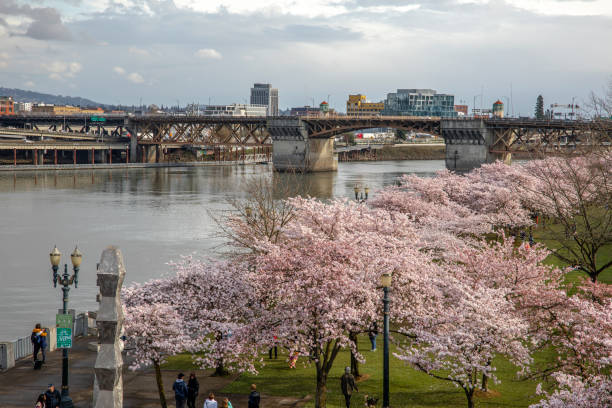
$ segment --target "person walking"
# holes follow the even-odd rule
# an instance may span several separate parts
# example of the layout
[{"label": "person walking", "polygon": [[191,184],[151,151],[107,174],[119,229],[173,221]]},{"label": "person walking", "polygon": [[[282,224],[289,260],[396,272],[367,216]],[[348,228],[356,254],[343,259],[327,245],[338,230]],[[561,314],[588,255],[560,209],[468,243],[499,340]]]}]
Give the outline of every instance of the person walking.
[{"label": "person walking", "polygon": [[369,339],[371,343],[371,351],[376,351],[376,340],[378,333],[377,322],[373,322],[368,332]]},{"label": "person walking", "polygon": [[350,408],[350,402],[353,390],[358,391],[355,381],[354,377],[351,373],[350,367],[346,367],[345,372],[341,378],[341,389],[345,399],[346,408]]},{"label": "person walking", "polygon": [[47,391],[45,393],[46,402],[45,404],[45,408],[59,408],[61,401],[61,396],[60,392],[55,389],[53,384],[49,384],[48,387]]},{"label": "person walking", "polygon": [[218,406],[217,402],[214,398],[214,395],[211,391],[208,396],[204,403],[203,408],[218,408]]},{"label": "person walking", "polygon": [[41,328],[41,324],[37,323],[34,328],[31,335],[31,341],[33,345],[33,356],[34,362],[38,361],[38,354],[41,350],[42,358],[42,363],[44,363],[46,358],[46,348],[47,344],[46,341],[47,333]]},{"label": "person walking", "polygon": [[183,373],[178,373],[177,379],[174,383],[172,388],[175,393],[176,408],[185,408],[185,406],[188,394],[188,390],[186,385],[183,379],[184,375]]},{"label": "person walking", "polygon": [[46,398],[45,394],[40,394],[36,402],[35,408],[46,408]]},{"label": "person walking", "polygon": [[269,350],[269,359],[272,359],[273,351],[274,353],[274,359],[277,359],[278,355],[277,341],[277,337],[275,334],[273,337],[273,345]]},{"label": "person walking", "polygon": [[189,379],[187,386],[188,391],[188,395],[187,404],[188,408],[195,408],[196,399],[199,392],[199,383],[196,377],[195,373],[191,373]]},{"label": "person walking", "polygon": [[260,406],[260,395],[258,391],[256,389],[256,384],[251,384],[251,388],[250,386],[251,391],[249,395],[248,404],[248,408],[259,408]]},{"label": "person walking", "polygon": [[232,404],[231,403],[228,398],[224,398],[221,403],[221,408],[233,408]]}]

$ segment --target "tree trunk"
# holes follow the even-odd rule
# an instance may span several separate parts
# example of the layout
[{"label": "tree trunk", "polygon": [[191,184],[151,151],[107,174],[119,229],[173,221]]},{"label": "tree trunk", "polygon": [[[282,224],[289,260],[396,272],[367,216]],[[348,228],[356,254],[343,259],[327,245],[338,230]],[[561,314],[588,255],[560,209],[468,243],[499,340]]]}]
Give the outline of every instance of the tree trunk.
[{"label": "tree trunk", "polygon": [[[361,376],[359,370],[359,363],[355,356],[353,352],[351,350],[351,371],[353,375],[357,378]],[[358,337],[356,333],[351,332],[350,334],[349,332],[349,339],[353,341],[355,343],[355,347],[357,350],[358,346]]]},{"label": "tree trunk", "polygon": [[160,402],[162,408],[167,408],[167,404],[165,394],[163,383],[163,379],[162,378],[160,365],[158,361],[154,361],[153,364],[154,364],[156,380],[159,394]]},{"label": "tree trunk", "polygon": [[474,389],[469,390],[465,388],[464,389],[467,400],[467,407],[469,408],[473,408],[475,407],[473,399]]},{"label": "tree trunk", "polygon": [[229,372],[224,368],[223,359],[220,359],[215,369],[213,376],[225,376],[229,374]]},{"label": "tree trunk", "polygon": [[327,379],[327,373],[322,369],[317,368],[317,382],[315,402],[315,408],[326,408],[327,391],[327,387],[326,383]]},{"label": "tree trunk", "polygon": [[[487,392],[488,392],[488,383],[489,377],[485,374],[487,373],[483,373],[482,380],[482,391]],[[492,361],[488,360],[486,365],[488,368],[491,364],[491,362]]]},{"label": "tree trunk", "polygon": [[484,392],[488,392],[488,383],[489,377],[485,374],[483,374],[482,381],[482,391]]}]

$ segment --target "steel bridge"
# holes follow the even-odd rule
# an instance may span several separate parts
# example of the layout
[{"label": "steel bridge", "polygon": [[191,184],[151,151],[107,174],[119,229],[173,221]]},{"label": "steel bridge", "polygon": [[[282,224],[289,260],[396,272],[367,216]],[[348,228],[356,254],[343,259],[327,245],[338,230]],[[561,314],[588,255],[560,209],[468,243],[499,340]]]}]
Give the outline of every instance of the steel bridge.
[{"label": "steel bridge", "polygon": [[158,161],[167,149],[197,147],[214,149],[216,158],[239,157],[244,154],[246,148],[257,154],[269,154],[274,144],[273,162],[278,170],[300,169],[305,171],[334,170],[333,137],[346,132],[371,128],[391,128],[442,136],[447,146],[447,167],[458,170],[473,168],[496,159],[508,159],[512,153],[521,152],[549,153],[561,149],[575,149],[579,147],[608,146],[612,145],[612,120],[582,121],[518,119],[448,119],[429,117],[383,116],[228,117],[212,116],[148,115],[141,116],[107,115],[94,117],[86,115],[57,116],[33,115],[0,116],[0,126],[18,128],[26,138],[46,138],[90,141],[104,137],[109,141],[129,143],[130,161]]}]

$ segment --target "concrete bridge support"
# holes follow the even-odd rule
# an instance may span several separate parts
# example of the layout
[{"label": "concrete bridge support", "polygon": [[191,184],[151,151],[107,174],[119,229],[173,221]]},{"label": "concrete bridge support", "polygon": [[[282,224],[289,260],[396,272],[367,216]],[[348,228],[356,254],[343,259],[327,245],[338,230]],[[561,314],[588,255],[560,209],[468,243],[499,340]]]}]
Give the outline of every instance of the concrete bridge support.
[{"label": "concrete bridge support", "polygon": [[298,118],[286,118],[281,119],[270,119],[267,124],[267,128],[273,140],[273,155],[272,159],[275,170],[281,172],[289,171],[308,172],[337,171],[338,162],[333,150],[333,138],[310,138],[305,124]]},{"label": "concrete bridge support", "polygon": [[509,163],[511,159],[510,153],[491,153],[491,147],[495,142],[493,133],[480,118],[470,120],[442,120],[441,125],[442,136],[445,140],[446,146],[446,168],[453,171],[462,172],[467,172],[479,167],[485,163],[492,163],[499,159]]}]

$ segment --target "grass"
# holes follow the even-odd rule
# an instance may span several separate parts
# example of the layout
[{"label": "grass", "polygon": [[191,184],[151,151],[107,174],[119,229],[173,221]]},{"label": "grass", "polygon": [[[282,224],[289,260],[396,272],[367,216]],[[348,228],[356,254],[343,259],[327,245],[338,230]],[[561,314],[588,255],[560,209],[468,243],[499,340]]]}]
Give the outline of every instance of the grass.
[{"label": "grass", "polygon": [[[459,407],[467,406],[466,399],[462,389],[449,382],[435,379],[410,367],[393,356],[390,361],[390,373],[391,407],[436,408]],[[289,369],[286,355],[281,353],[278,360],[268,360],[265,355],[265,365],[259,367],[259,375],[243,374],[225,388],[222,392],[233,393],[243,393],[248,390],[251,383],[256,383],[263,394],[278,396],[292,396],[301,398],[315,393],[315,370],[313,366],[303,364],[305,359],[301,357],[295,369]],[[528,380],[518,380],[516,376],[517,368],[503,357],[497,357],[494,362],[501,384],[490,383],[490,389],[494,391],[490,396],[476,397],[476,407],[496,407],[519,408],[527,407],[540,399],[535,393],[538,381]],[[352,399],[351,407],[364,407],[363,397],[367,394],[380,398],[379,406],[382,402],[382,343],[377,352],[369,352],[369,340],[364,336],[359,338],[359,348],[368,361],[360,367],[361,372],[367,379],[358,383],[359,391]],[[328,380],[328,408],[345,408],[344,401],[340,391],[339,380],[345,366],[350,366],[350,353],[344,349],[337,357]],[[169,359],[164,368],[187,370],[192,369],[191,354],[182,354]],[[598,261],[602,264],[612,258],[612,243],[601,249]],[[554,351],[550,350],[534,356],[536,365],[554,358]],[[550,248],[554,248],[554,242],[545,238],[540,230],[534,230],[534,237],[538,242],[542,242]],[[612,267],[600,273],[598,281],[612,284]],[[568,284],[588,276],[584,272],[574,271],[567,274]],[[549,264],[563,267],[569,266],[552,255],[544,261]],[[310,401],[305,407],[313,407],[314,403]],[[383,340],[379,337],[379,344]]]},{"label": "grass", "polygon": [[[536,228],[533,233],[535,241],[543,243],[552,250],[558,249],[562,246],[559,243],[552,239],[547,239],[547,233],[550,234],[549,230],[550,226],[545,230]],[[612,260],[612,243],[604,246],[598,251],[597,263],[599,267]],[[566,275],[568,283],[572,283],[576,282],[580,279],[589,278],[587,274],[581,271],[571,271]],[[603,283],[612,284],[612,267],[608,267],[599,274],[598,281]],[[545,261],[546,264],[557,266],[562,268],[564,267],[571,266],[551,254]],[[560,232],[561,226],[559,226],[559,234]]]},{"label": "grass", "polygon": [[[396,407],[435,408],[467,406],[466,398],[462,389],[454,386],[451,382],[434,379],[425,374],[413,369],[398,359],[390,357],[390,376],[391,406]],[[265,355],[265,365],[260,367],[258,375],[244,374],[221,391],[228,393],[243,393],[248,390],[251,383],[256,383],[263,394],[278,396],[290,396],[302,398],[307,395],[315,395],[315,368],[310,365],[304,365],[305,358],[301,357],[295,369],[289,369],[286,354],[279,354],[278,360],[269,360]],[[535,393],[537,381],[525,380],[517,380],[516,375],[517,369],[505,359],[500,357],[494,361],[501,383],[497,384],[491,383],[489,388],[495,391],[495,396],[476,398],[476,407],[497,407],[520,408],[527,407],[539,399]],[[364,336],[359,338],[359,349],[367,359],[366,363],[360,366],[361,374],[369,378],[358,383],[359,393],[353,396],[351,407],[363,407],[363,399],[366,394],[379,397],[379,406],[382,402],[382,367],[383,361],[381,336],[379,336],[379,349],[375,352],[369,351],[369,340]],[[340,378],[345,367],[350,365],[350,353],[344,349],[338,356],[331,371],[328,381],[328,408],[345,408],[344,401],[340,391]],[[192,368],[190,355],[180,355],[171,358],[165,368],[188,370]],[[310,401],[305,407],[314,407],[314,402]],[[551,358],[549,353],[538,358]]]}]

